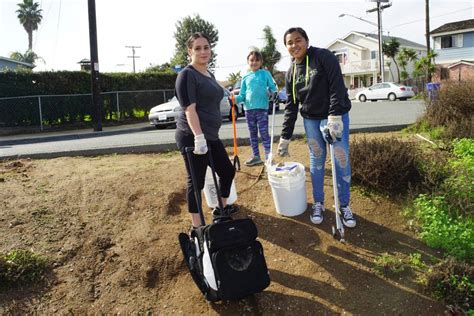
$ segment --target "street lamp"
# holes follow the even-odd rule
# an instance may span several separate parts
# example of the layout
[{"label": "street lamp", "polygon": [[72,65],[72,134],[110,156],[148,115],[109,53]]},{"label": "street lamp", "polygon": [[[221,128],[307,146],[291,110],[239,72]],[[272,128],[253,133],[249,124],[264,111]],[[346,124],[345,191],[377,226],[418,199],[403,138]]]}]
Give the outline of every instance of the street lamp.
[{"label": "street lamp", "polygon": [[339,17],[349,16],[378,27],[378,43],[379,49],[378,47],[379,55],[379,70],[381,77],[382,82],[386,81],[385,80],[384,65],[383,51],[382,46],[383,42],[382,35],[382,10],[391,6],[390,2],[388,5],[381,6],[381,2],[388,2],[388,0],[368,0],[372,2],[377,2],[377,7],[373,9],[367,10],[367,13],[377,11],[378,13],[378,24],[365,19],[350,14],[344,13],[340,14]]},{"label": "street lamp", "polygon": [[360,17],[355,16],[350,14],[344,13],[343,13],[338,16],[339,17],[349,16],[360,20],[370,24],[374,26],[378,27],[378,24],[362,18]]}]

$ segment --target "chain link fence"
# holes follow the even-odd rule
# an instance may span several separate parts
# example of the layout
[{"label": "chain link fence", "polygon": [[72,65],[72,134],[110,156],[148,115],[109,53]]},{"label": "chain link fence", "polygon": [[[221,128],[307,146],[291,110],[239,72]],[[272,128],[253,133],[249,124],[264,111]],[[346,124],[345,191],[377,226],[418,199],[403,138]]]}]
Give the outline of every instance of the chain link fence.
[{"label": "chain link fence", "polygon": [[[91,124],[93,111],[92,94],[83,94],[43,95],[8,97],[0,98],[0,128],[12,128],[25,127],[32,128],[36,127],[43,131],[46,127],[59,126],[57,127],[78,124]],[[151,108],[168,101],[174,96],[174,90],[168,89],[166,90],[152,90],[118,91],[105,92],[101,93],[101,100],[103,105],[102,116],[103,122],[121,122],[133,120],[146,120],[148,114]]]}]

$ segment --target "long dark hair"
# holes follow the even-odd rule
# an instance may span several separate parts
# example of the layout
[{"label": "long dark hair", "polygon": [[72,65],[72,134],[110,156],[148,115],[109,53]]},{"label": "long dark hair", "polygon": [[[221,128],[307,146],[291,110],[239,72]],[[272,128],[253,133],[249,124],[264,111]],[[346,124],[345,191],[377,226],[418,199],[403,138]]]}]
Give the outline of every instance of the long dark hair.
[{"label": "long dark hair", "polygon": [[284,34],[284,40],[283,40],[285,47],[286,45],[286,36],[294,32],[298,32],[307,42],[309,42],[309,38],[308,38],[307,34],[303,28],[299,27],[290,27]]},{"label": "long dark hair", "polygon": [[187,47],[190,49],[192,49],[193,45],[195,40],[199,38],[205,38],[210,46],[211,44],[211,42],[209,37],[205,34],[201,32],[195,32],[188,38],[187,43]]}]

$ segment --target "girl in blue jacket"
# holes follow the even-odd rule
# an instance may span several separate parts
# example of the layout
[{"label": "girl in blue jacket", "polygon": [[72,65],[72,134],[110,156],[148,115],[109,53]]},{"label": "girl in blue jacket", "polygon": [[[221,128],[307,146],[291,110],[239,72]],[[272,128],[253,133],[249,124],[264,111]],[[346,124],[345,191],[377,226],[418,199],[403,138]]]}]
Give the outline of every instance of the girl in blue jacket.
[{"label": "girl in blue jacket", "polygon": [[260,157],[258,143],[258,131],[260,134],[265,152],[265,159],[268,158],[270,151],[270,137],[268,131],[268,123],[269,91],[273,94],[278,90],[269,71],[262,69],[263,57],[261,53],[257,51],[251,51],[246,58],[251,71],[242,78],[241,90],[236,98],[237,103],[244,102],[244,108],[250,136],[250,141],[252,149],[253,155],[250,159],[245,162],[246,166],[253,166],[264,164]]}]

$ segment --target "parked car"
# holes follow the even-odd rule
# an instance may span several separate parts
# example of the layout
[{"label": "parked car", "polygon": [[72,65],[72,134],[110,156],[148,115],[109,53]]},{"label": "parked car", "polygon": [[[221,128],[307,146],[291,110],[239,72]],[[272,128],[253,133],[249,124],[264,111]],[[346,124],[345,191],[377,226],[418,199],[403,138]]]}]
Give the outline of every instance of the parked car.
[{"label": "parked car", "polygon": [[[153,125],[158,129],[162,129],[167,127],[171,125],[175,126],[178,115],[182,110],[182,109],[176,97],[174,97],[167,102],[156,106],[151,109],[148,116],[151,125]],[[220,109],[222,117],[226,119],[232,120],[230,103],[229,100],[230,93],[224,88],[224,96],[220,103]],[[238,113],[243,112],[243,110],[237,108]]]},{"label": "parked car", "polygon": [[[235,96],[239,95],[241,87],[241,80],[238,80],[234,85],[231,91],[231,93],[235,95]],[[273,109],[273,102],[269,96],[269,106],[268,113],[271,114]],[[277,102],[275,111],[279,111],[280,107],[279,106],[279,102]],[[243,102],[242,102],[238,104],[243,110]]]},{"label": "parked car", "polygon": [[413,89],[409,86],[405,86],[397,83],[389,82],[384,82],[380,83],[377,83],[366,89],[358,92],[356,95],[356,99],[362,102],[369,100],[374,101],[378,100],[387,99],[391,101],[395,101],[396,99],[405,100],[414,96],[415,95]]}]

